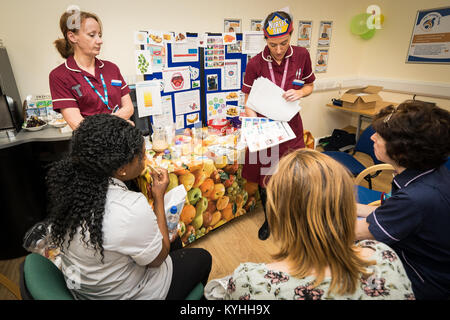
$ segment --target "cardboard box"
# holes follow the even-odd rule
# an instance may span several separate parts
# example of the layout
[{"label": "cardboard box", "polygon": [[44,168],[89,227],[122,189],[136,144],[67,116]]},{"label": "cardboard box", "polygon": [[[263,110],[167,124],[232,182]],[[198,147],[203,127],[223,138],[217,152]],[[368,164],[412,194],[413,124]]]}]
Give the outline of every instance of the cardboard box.
[{"label": "cardboard box", "polygon": [[384,88],[380,86],[365,86],[367,87],[360,88],[350,89],[345,92],[340,99],[343,101],[343,107],[352,108],[367,109],[376,107],[376,101],[382,101],[382,98],[377,94]]}]

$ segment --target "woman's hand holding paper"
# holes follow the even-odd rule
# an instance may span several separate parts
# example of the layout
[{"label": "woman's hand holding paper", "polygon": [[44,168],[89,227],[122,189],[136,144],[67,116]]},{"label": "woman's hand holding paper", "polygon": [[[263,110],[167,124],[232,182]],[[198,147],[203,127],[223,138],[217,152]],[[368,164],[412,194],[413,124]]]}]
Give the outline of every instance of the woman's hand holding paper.
[{"label": "woman's hand holding paper", "polygon": [[281,96],[287,101],[290,102],[296,101],[303,97],[304,96],[302,91],[301,89],[299,90],[291,89],[287,91]]}]

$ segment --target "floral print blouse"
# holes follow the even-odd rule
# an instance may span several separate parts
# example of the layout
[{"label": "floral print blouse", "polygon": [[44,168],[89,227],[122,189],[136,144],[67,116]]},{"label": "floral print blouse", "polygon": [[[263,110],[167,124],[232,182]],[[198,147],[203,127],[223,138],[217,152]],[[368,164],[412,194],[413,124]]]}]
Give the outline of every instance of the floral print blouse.
[{"label": "floral print blouse", "polygon": [[364,240],[357,243],[358,247],[374,249],[374,254],[367,260],[375,260],[376,264],[368,267],[369,271],[374,273],[366,280],[361,275],[357,289],[353,294],[337,295],[335,291],[329,292],[331,278],[327,277],[316,287],[311,286],[316,278],[309,276],[302,278],[297,278],[283,272],[271,270],[263,263],[242,263],[235,270],[229,281],[224,299],[229,300],[341,300],[380,300],[384,299],[397,300],[411,300],[415,299],[409,279],[399,258],[393,249],[382,243],[372,240]]}]

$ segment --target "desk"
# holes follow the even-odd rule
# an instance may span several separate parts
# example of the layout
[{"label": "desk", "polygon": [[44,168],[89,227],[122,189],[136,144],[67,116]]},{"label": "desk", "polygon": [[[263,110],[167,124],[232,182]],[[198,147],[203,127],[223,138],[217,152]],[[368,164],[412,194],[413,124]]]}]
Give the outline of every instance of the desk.
[{"label": "desk", "polygon": [[2,208],[0,215],[0,260],[15,258],[28,254],[22,247],[23,236],[30,227],[46,217],[47,198],[45,180],[47,165],[62,158],[69,152],[72,133],[60,133],[59,128],[47,127],[39,131],[32,132],[21,130],[13,139],[9,139],[4,132],[0,140],[0,194],[0,201]]},{"label": "desk", "polygon": [[396,106],[399,104],[397,103],[382,101],[380,102],[377,102],[376,106],[373,108],[367,108],[363,109],[359,108],[353,108],[336,106],[332,104],[328,104],[325,106],[335,109],[343,111],[352,113],[358,115],[358,122],[356,130],[356,136],[355,138],[357,142],[358,140],[361,129],[362,120],[371,121],[375,114],[376,114],[380,111],[379,110],[389,105],[393,105]]},{"label": "desk", "polygon": [[38,131],[27,131],[23,129],[16,135],[14,139],[11,139],[6,136],[6,133],[3,133],[0,138],[0,149],[8,148],[13,146],[31,142],[42,142],[63,141],[70,140],[72,136],[72,132],[61,133],[59,128],[49,127],[48,126]]}]

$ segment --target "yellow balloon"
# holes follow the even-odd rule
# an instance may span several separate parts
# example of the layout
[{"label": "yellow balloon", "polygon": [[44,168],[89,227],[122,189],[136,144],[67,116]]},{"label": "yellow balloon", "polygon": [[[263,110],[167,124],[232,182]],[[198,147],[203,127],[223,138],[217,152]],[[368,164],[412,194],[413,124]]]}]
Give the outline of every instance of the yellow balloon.
[{"label": "yellow balloon", "polygon": [[[384,18],[385,18],[383,14],[380,14],[379,17],[380,24],[381,26],[384,22]],[[378,15],[374,15],[372,20],[372,24],[375,25],[376,25],[376,21],[378,20],[376,20]]]}]

